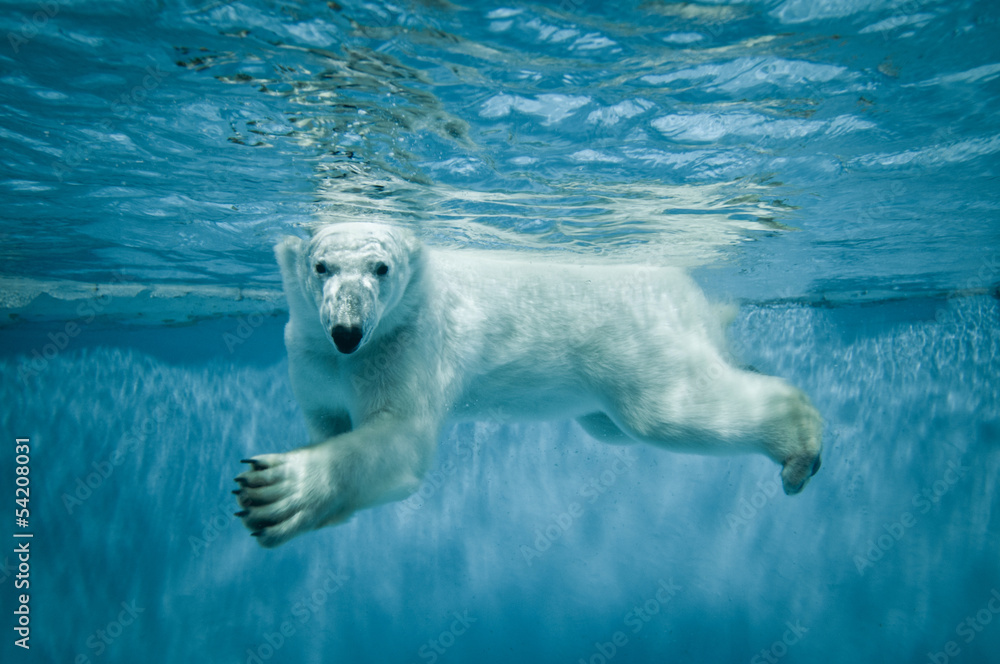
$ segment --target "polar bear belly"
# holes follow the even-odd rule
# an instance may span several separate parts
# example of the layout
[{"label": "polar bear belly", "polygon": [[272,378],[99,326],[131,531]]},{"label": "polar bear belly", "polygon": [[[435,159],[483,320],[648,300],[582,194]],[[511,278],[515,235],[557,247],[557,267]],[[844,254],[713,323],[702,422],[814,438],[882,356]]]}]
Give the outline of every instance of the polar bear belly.
[{"label": "polar bear belly", "polygon": [[567,381],[553,381],[551,375],[546,376],[530,370],[519,371],[506,368],[475,377],[470,386],[456,401],[450,414],[450,419],[457,421],[485,420],[503,422],[514,420],[547,420],[575,418],[602,409],[598,400]]}]

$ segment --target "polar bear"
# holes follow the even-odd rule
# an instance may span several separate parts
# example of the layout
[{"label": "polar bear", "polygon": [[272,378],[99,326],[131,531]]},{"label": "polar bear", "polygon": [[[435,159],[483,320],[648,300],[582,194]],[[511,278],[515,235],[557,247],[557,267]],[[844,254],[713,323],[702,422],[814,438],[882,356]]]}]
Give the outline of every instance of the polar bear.
[{"label": "polar bear", "polygon": [[674,450],[707,454],[761,452],[780,464],[785,493],[798,493],[820,466],[821,418],[804,394],[781,379],[739,369],[727,360],[722,316],[687,275],[676,269],[639,266],[563,264],[548,257],[431,248],[406,229],[390,224],[351,221],[321,225],[308,240],[288,236],[275,247],[290,312],[285,332],[292,387],[306,418],[311,444],[285,453],[262,454],[243,461],[251,466],[236,478],[241,520],[264,547],[275,547],[306,531],[341,522],[357,510],[405,497],[415,491],[431,465],[440,433],[447,422],[505,415],[521,418],[575,418],[590,435],[615,443],[639,441]]}]

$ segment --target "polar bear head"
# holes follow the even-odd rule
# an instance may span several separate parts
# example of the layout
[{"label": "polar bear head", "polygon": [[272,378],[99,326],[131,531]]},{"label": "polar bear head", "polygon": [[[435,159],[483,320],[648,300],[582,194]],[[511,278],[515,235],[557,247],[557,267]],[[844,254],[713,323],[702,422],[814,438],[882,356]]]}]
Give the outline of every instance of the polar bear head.
[{"label": "polar bear head", "polygon": [[399,304],[417,269],[420,245],[416,238],[406,230],[390,225],[366,222],[343,222],[319,227],[308,242],[297,238],[286,238],[276,249],[288,293],[292,280],[296,283],[314,315],[318,314],[319,321],[327,337],[341,354],[351,354],[364,346],[375,333],[380,324]]}]

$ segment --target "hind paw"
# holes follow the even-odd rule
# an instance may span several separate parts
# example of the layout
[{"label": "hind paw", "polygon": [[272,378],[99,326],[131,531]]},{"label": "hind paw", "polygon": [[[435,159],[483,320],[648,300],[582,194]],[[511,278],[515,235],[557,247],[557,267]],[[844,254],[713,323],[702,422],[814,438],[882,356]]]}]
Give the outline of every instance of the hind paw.
[{"label": "hind paw", "polygon": [[772,457],[783,465],[781,476],[785,494],[792,495],[799,493],[820,468],[822,443],[822,421],[819,414],[804,393],[794,389],[777,412],[783,423],[783,432],[777,436],[778,446],[772,453]]},{"label": "hind paw", "polygon": [[821,465],[821,455],[817,453],[813,455],[807,454],[799,455],[788,459],[784,462],[781,474],[784,492],[788,495],[793,495],[802,491],[808,481],[819,469]]}]

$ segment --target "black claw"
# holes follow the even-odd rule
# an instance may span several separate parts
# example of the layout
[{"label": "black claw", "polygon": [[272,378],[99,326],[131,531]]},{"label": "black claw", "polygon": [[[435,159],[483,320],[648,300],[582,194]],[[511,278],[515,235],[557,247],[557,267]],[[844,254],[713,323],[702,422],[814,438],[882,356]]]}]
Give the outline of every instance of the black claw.
[{"label": "black claw", "polygon": [[232,490],[231,493],[235,495],[239,495],[241,494],[241,490],[239,489],[237,490]]},{"label": "black claw", "polygon": [[241,459],[241,463],[246,463],[251,465],[253,470],[257,471],[262,470],[267,468],[267,466],[261,462],[257,460],[251,459]]},{"label": "black claw", "polygon": [[246,516],[249,514],[248,510],[242,510],[237,512],[236,513],[235,511],[234,516],[239,517],[241,518]]},{"label": "black claw", "polygon": [[260,537],[262,534],[263,536],[263,530],[259,530],[251,533],[251,536],[256,537]]},{"label": "black claw", "polygon": [[243,487],[247,487],[248,485],[246,478],[238,477],[233,480],[235,481]]}]

